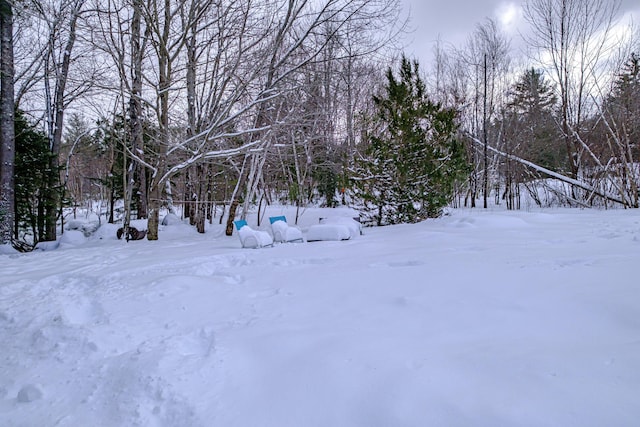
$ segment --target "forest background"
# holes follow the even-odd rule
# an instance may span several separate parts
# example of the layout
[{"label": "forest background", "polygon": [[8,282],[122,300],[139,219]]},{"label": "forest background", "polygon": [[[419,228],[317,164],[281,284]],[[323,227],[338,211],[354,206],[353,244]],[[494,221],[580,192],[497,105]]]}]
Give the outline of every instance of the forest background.
[{"label": "forest background", "polygon": [[518,51],[501,23],[488,17],[471,29],[465,41],[456,45],[437,40],[433,45],[433,60],[424,68],[402,54],[412,24],[398,0],[244,1],[208,0],[88,0],[0,1],[1,64],[0,133],[1,145],[1,240],[27,251],[40,241],[54,240],[79,207],[97,212],[107,222],[121,222],[126,229],[132,219],[148,218],[148,239],[158,239],[159,210],[178,211],[203,233],[206,221],[230,221],[269,204],[351,206],[360,210],[363,223],[380,224],[418,221],[441,214],[441,206],[485,206],[502,202],[510,209],[519,209],[524,196],[541,206],[558,205],[639,208],[640,35],[631,22],[621,21],[620,2],[607,0],[529,0],[522,2],[523,29]]}]

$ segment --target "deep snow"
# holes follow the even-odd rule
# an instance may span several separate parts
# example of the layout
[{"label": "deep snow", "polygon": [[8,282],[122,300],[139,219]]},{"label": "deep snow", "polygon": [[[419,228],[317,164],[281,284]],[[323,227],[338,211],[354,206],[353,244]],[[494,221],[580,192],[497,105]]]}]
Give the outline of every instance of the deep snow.
[{"label": "deep snow", "polygon": [[[118,242],[113,226],[104,226],[88,240],[78,231],[66,232],[58,250],[0,257],[0,426],[205,426],[290,427],[363,426],[637,426],[640,419],[640,211],[550,210],[524,212],[454,210],[446,217],[417,224],[365,229],[363,235],[347,241],[280,244],[264,249],[241,249],[238,236],[225,237],[217,225],[201,236],[185,224],[161,227],[159,241]],[[303,233],[322,216],[333,216],[339,212],[310,209],[303,213],[300,224]],[[293,223],[294,212],[275,208],[270,214],[284,214]]]}]

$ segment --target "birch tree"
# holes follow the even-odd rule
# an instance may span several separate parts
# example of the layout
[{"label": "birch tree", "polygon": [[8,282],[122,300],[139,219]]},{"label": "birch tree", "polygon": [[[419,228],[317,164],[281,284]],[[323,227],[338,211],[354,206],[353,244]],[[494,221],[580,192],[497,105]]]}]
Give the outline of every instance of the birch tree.
[{"label": "birch tree", "polygon": [[460,52],[462,64],[467,71],[469,81],[466,86],[473,92],[468,95],[469,101],[464,122],[467,131],[485,142],[482,150],[472,151],[472,162],[474,166],[472,174],[472,204],[474,207],[477,190],[476,186],[480,184],[479,176],[482,180],[483,207],[487,208],[491,184],[491,175],[496,163],[489,158],[488,143],[494,137],[492,124],[497,114],[506,102],[505,96],[508,85],[510,66],[510,43],[506,36],[501,32],[496,22],[492,19],[488,19],[478,25],[468,41],[465,49]]},{"label": "birch tree", "polygon": [[[306,67],[320,68],[329,54],[328,45],[339,46],[337,36],[355,28],[382,27],[374,21],[394,10],[397,0],[326,0],[319,2],[309,0],[269,1],[201,1],[107,0],[94,3],[99,16],[92,25],[100,37],[95,37],[116,72],[106,84],[110,86],[114,101],[125,114],[131,129],[126,148],[130,161],[144,166],[149,176],[148,238],[157,239],[158,211],[166,199],[173,179],[180,176],[190,188],[188,198],[195,197],[197,206],[202,207],[212,189],[208,178],[211,162],[230,173],[225,182],[236,184],[230,200],[244,199],[243,215],[264,181],[263,169],[274,152],[273,147],[281,131],[297,121],[285,110],[291,106],[285,98],[294,99],[301,86]],[[140,134],[135,128],[140,111],[148,112],[146,119],[159,129],[155,135],[146,135],[144,145],[135,143]],[[204,211],[194,209],[195,222],[203,232]],[[332,58],[333,65],[325,70],[333,74],[340,59]],[[229,217],[231,222],[236,213],[231,207]],[[389,15],[382,21],[390,22],[394,15]],[[334,84],[330,91],[338,91]],[[332,82],[331,75],[324,80]]]},{"label": "birch tree", "polygon": [[604,143],[599,144],[600,148],[598,158],[601,159],[598,176],[603,185],[611,192],[618,194],[625,207],[639,208],[640,204],[640,168],[638,164],[640,157],[640,149],[637,144],[640,137],[640,56],[632,52],[629,57],[619,69],[617,77],[613,80],[609,93],[604,96],[602,101],[598,106],[598,112],[596,116],[598,135]]},{"label": "birch tree", "polygon": [[[378,3],[371,0],[328,0],[323,3],[291,0],[285,4],[278,2],[244,2],[220,3],[215,10],[200,14],[187,25],[178,24],[179,11],[166,2],[161,8],[155,4],[146,12],[155,61],[154,70],[158,78],[158,90],[155,108],[160,130],[156,161],[146,163],[152,171],[153,198],[159,202],[162,197],[162,190],[170,178],[195,164],[214,159],[224,159],[245,154],[247,166],[239,178],[232,200],[242,193],[246,203],[251,201],[261,179],[261,171],[274,141],[272,131],[277,116],[272,108],[276,99],[295,87],[293,76],[307,64],[316,60],[327,44],[326,39],[315,44],[314,37],[327,26],[334,33],[343,30],[346,22],[370,20],[378,14]],[[219,31],[210,38],[211,50],[203,49],[196,71],[198,86],[210,84],[213,89],[203,100],[202,108],[196,111],[198,131],[191,136],[171,134],[172,124],[177,124],[181,120],[170,118],[169,105],[179,101],[183,89],[177,76],[186,69],[184,59],[190,27],[198,25],[200,37],[211,34],[207,32],[211,27],[203,24],[202,19],[213,17]],[[150,215],[158,210],[150,201],[149,238],[155,238],[156,220]],[[220,61],[209,62],[207,52]],[[229,219],[235,215],[232,204]]]},{"label": "birch tree", "polygon": [[[364,30],[366,24],[375,25],[377,19],[384,19],[385,14],[395,17],[393,12],[396,2],[390,1],[379,2],[367,0],[328,0],[324,2],[296,1],[290,0],[271,46],[271,59],[268,63],[264,91],[278,90],[296,73],[312,62],[321,60],[327,71],[331,67],[333,56],[328,49],[334,49],[336,39],[340,40],[341,34],[348,34],[355,26]],[[248,181],[245,198],[245,209],[255,193],[266,157],[273,142],[273,136],[271,132],[264,140],[260,151],[253,154],[248,172]],[[268,116],[267,104],[263,104],[258,115],[258,124],[266,126],[273,124],[273,117]],[[330,98],[327,88],[325,86],[325,101],[329,102]],[[231,230],[231,216],[228,222],[227,235]],[[322,61],[322,57],[327,52],[326,61]],[[328,108],[326,112],[332,112]]]}]

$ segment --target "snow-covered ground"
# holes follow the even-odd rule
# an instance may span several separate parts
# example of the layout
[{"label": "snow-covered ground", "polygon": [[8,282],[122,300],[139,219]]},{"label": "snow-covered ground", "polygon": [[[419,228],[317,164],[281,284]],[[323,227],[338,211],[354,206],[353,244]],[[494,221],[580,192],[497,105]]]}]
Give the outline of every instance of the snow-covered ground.
[{"label": "snow-covered ground", "polygon": [[[185,224],[161,227],[159,242],[115,240],[115,230],[105,226],[87,240],[78,231],[66,233],[59,250],[0,256],[0,426],[203,426],[290,427],[363,426],[638,426],[640,413],[640,210],[597,211],[553,209],[531,212],[482,211],[454,210],[450,216],[417,224],[364,229],[364,235],[348,241],[283,244],[263,249],[241,249],[237,236],[225,237],[217,225],[201,236]],[[338,213],[309,209],[299,222],[303,232],[320,217]],[[293,221],[293,211],[273,210]]]}]

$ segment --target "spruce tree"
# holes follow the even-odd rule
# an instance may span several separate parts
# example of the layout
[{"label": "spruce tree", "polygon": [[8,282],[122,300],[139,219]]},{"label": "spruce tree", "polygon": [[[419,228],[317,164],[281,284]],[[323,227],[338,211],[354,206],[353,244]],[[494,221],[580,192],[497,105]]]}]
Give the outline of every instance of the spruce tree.
[{"label": "spruce tree", "polygon": [[426,92],[426,86],[419,74],[419,63],[402,56],[398,78],[389,67],[387,74],[387,83],[383,94],[373,98],[377,111],[375,119],[382,130],[370,136],[365,158],[361,161],[359,173],[355,178],[356,186],[378,224],[389,224],[420,221],[429,218],[440,216],[444,207],[452,201],[456,179],[463,177],[467,169],[463,148],[455,137],[458,128],[456,111],[431,101]]}]

